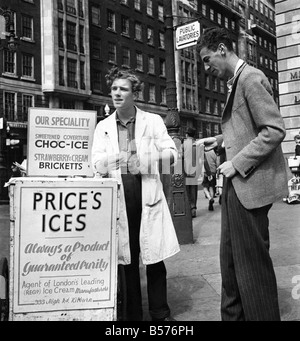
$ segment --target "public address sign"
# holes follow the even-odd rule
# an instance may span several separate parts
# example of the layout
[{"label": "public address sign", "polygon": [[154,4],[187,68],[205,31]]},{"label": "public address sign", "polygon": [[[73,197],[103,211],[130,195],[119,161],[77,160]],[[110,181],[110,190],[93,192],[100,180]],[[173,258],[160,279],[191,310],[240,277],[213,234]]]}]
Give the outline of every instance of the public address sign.
[{"label": "public address sign", "polygon": [[176,48],[177,50],[189,47],[197,44],[197,41],[200,36],[200,24],[198,21],[194,21],[177,27],[176,30]]}]

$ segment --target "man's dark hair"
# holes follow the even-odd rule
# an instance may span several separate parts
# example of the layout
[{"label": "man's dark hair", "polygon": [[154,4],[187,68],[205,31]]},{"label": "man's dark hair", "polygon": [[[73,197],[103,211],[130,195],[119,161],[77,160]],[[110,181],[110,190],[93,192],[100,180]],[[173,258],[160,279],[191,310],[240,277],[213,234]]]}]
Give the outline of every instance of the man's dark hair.
[{"label": "man's dark hair", "polygon": [[142,91],[142,83],[138,76],[137,76],[133,70],[126,68],[122,68],[114,67],[110,69],[110,71],[105,76],[107,85],[110,89],[115,80],[118,79],[127,79],[131,81],[132,87],[132,92],[135,93]]},{"label": "man's dark hair", "polygon": [[222,43],[226,46],[229,51],[233,51],[233,45],[231,37],[228,30],[227,30],[223,28],[216,27],[212,27],[204,30],[204,31],[198,40],[197,45],[197,51],[200,53],[201,49],[206,48],[210,50],[215,51],[217,50],[220,43]]}]

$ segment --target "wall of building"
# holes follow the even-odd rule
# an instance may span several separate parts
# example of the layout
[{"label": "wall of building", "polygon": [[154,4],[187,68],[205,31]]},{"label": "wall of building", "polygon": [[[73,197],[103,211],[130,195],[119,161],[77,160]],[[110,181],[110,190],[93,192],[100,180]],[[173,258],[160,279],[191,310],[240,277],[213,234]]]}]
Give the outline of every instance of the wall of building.
[{"label": "wall of building", "polygon": [[277,39],[278,59],[279,85],[280,110],[286,126],[287,134],[283,144],[283,150],[285,154],[293,154],[295,149],[294,136],[300,132],[300,44],[300,4],[299,0],[275,0],[276,18]]}]

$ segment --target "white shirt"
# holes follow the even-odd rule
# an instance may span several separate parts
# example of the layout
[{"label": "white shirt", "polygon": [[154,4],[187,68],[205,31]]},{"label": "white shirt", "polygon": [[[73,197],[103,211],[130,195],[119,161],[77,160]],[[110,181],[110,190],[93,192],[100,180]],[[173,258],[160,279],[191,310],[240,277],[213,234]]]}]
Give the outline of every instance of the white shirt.
[{"label": "white shirt", "polygon": [[240,67],[243,65],[244,61],[245,60],[239,59],[236,65],[233,77],[228,80],[227,83],[228,91],[228,95],[229,95],[232,89],[232,86],[234,82],[235,77]]}]

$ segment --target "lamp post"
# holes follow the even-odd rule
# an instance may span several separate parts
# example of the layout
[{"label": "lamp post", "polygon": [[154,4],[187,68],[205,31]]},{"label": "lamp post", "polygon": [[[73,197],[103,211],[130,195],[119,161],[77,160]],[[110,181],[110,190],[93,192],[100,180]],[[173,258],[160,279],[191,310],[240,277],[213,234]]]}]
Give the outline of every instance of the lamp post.
[{"label": "lamp post", "polygon": [[[2,112],[0,115],[0,204],[9,202],[8,201],[7,191],[4,187],[4,183],[6,182],[7,170],[3,153],[5,144],[4,142],[6,127],[6,119]],[[4,8],[0,8],[0,16],[5,18],[5,24],[4,31],[7,31],[7,27],[9,32],[9,33],[4,40],[7,41],[7,46],[9,50],[16,50],[17,46],[13,18],[13,13],[11,10]],[[1,46],[2,44],[2,39],[0,39]]]},{"label": "lamp post", "polygon": [[177,103],[175,68],[174,45],[174,38],[173,34],[174,30],[173,21],[172,0],[164,0],[165,24],[165,34],[166,66],[167,64],[166,73],[167,82],[166,97],[168,110],[165,122],[169,134],[173,139],[179,152],[179,158],[176,166],[171,168],[171,174],[163,174],[162,179],[164,190],[172,217],[178,239],[180,244],[184,244],[193,243],[192,219],[190,205],[186,190],[185,177],[184,173],[182,149],[182,143],[179,136],[180,122],[180,117],[178,112]]}]

